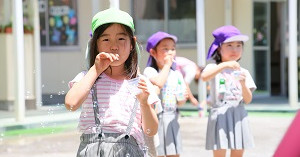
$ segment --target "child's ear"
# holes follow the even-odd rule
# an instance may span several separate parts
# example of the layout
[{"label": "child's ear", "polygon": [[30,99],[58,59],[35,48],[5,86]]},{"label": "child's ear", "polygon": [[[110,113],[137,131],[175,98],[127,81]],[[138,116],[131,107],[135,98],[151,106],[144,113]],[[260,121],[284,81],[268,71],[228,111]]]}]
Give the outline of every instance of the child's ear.
[{"label": "child's ear", "polygon": [[[137,39],[136,36],[133,36],[134,43],[136,43]],[[131,51],[133,49],[133,45],[131,45],[130,48]]]},{"label": "child's ear", "polygon": [[150,53],[151,56],[155,56],[156,51],[155,50],[151,48],[149,53]]}]

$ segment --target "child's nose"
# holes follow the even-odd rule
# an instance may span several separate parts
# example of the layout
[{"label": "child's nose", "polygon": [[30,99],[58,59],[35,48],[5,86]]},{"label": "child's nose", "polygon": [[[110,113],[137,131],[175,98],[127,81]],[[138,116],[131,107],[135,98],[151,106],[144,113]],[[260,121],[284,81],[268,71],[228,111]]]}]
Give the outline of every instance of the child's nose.
[{"label": "child's nose", "polygon": [[112,45],[111,50],[114,51],[118,50],[118,47],[117,46],[113,46]]},{"label": "child's nose", "polygon": [[111,47],[111,51],[117,51],[118,49],[118,48],[117,44],[112,44]]}]

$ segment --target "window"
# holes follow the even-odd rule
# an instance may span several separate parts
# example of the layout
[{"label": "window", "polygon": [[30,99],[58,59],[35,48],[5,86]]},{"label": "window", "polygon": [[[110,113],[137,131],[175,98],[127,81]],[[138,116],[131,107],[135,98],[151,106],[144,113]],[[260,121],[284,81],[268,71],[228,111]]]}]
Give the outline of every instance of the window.
[{"label": "window", "polygon": [[[12,15],[12,3],[13,3],[12,1],[4,0],[0,0],[0,33],[12,33],[12,21],[13,23],[12,18],[13,18]],[[6,31],[6,27],[9,27],[10,30],[8,31]]]},{"label": "window", "polygon": [[72,47],[78,46],[78,26],[77,9],[77,5],[76,0],[39,0],[39,5],[40,27],[40,32],[41,46],[45,48],[51,48]]},{"label": "window", "polygon": [[0,27],[1,27],[0,29],[10,22],[10,18],[11,14],[10,13],[11,10],[10,1],[0,0]]},{"label": "window", "polygon": [[256,2],[254,4],[254,27],[253,31],[254,43],[255,46],[267,46],[268,43],[267,38],[267,18],[267,7],[266,3],[262,3]]},{"label": "window", "polygon": [[[13,11],[12,7],[13,5],[13,1],[7,0],[0,0],[0,33],[6,33],[10,34],[12,33],[13,21]],[[32,9],[33,11],[32,5],[30,5],[31,1],[29,0],[23,0],[23,23],[24,33],[31,33],[32,35],[33,29],[33,18],[32,13],[33,15]]]},{"label": "window", "polygon": [[164,31],[177,36],[179,43],[196,43],[196,0],[133,0],[133,5],[134,17],[136,29],[136,33],[139,40],[143,42],[146,42],[149,36],[158,31]]}]

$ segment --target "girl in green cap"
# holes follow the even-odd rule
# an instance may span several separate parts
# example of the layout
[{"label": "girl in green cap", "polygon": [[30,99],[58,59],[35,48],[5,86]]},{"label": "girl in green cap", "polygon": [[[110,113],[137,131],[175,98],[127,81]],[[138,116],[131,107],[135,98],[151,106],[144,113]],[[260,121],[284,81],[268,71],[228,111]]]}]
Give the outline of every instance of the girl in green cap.
[{"label": "girl in green cap", "polygon": [[94,156],[109,157],[113,156],[122,157],[138,157],[145,156],[146,152],[144,145],[144,133],[150,136],[156,134],[158,126],[158,122],[154,108],[155,105],[160,102],[150,81],[138,74],[138,48],[136,45],[136,39],[133,34],[134,30],[133,20],[128,13],[115,9],[107,9],[96,14],[92,21],[92,38],[89,43],[90,48],[89,53],[89,70],[80,73],[69,83],[70,89],[66,96],[65,100],[66,108],[75,112],[80,106],[82,110],[79,122],[79,128],[83,133],[80,138],[81,142],[78,151],[77,156]]}]

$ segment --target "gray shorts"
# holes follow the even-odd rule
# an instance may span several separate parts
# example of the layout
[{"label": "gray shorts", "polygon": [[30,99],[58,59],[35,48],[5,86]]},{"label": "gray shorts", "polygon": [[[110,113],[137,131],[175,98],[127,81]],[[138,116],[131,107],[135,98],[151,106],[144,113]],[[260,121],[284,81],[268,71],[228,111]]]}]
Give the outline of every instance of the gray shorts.
[{"label": "gray shorts", "polygon": [[130,136],[126,139],[124,134],[110,133],[105,133],[100,139],[99,134],[82,134],[80,138],[81,142],[77,153],[77,157],[93,157],[97,156],[106,157],[144,157],[144,153],[143,152],[138,145],[134,137]]}]

